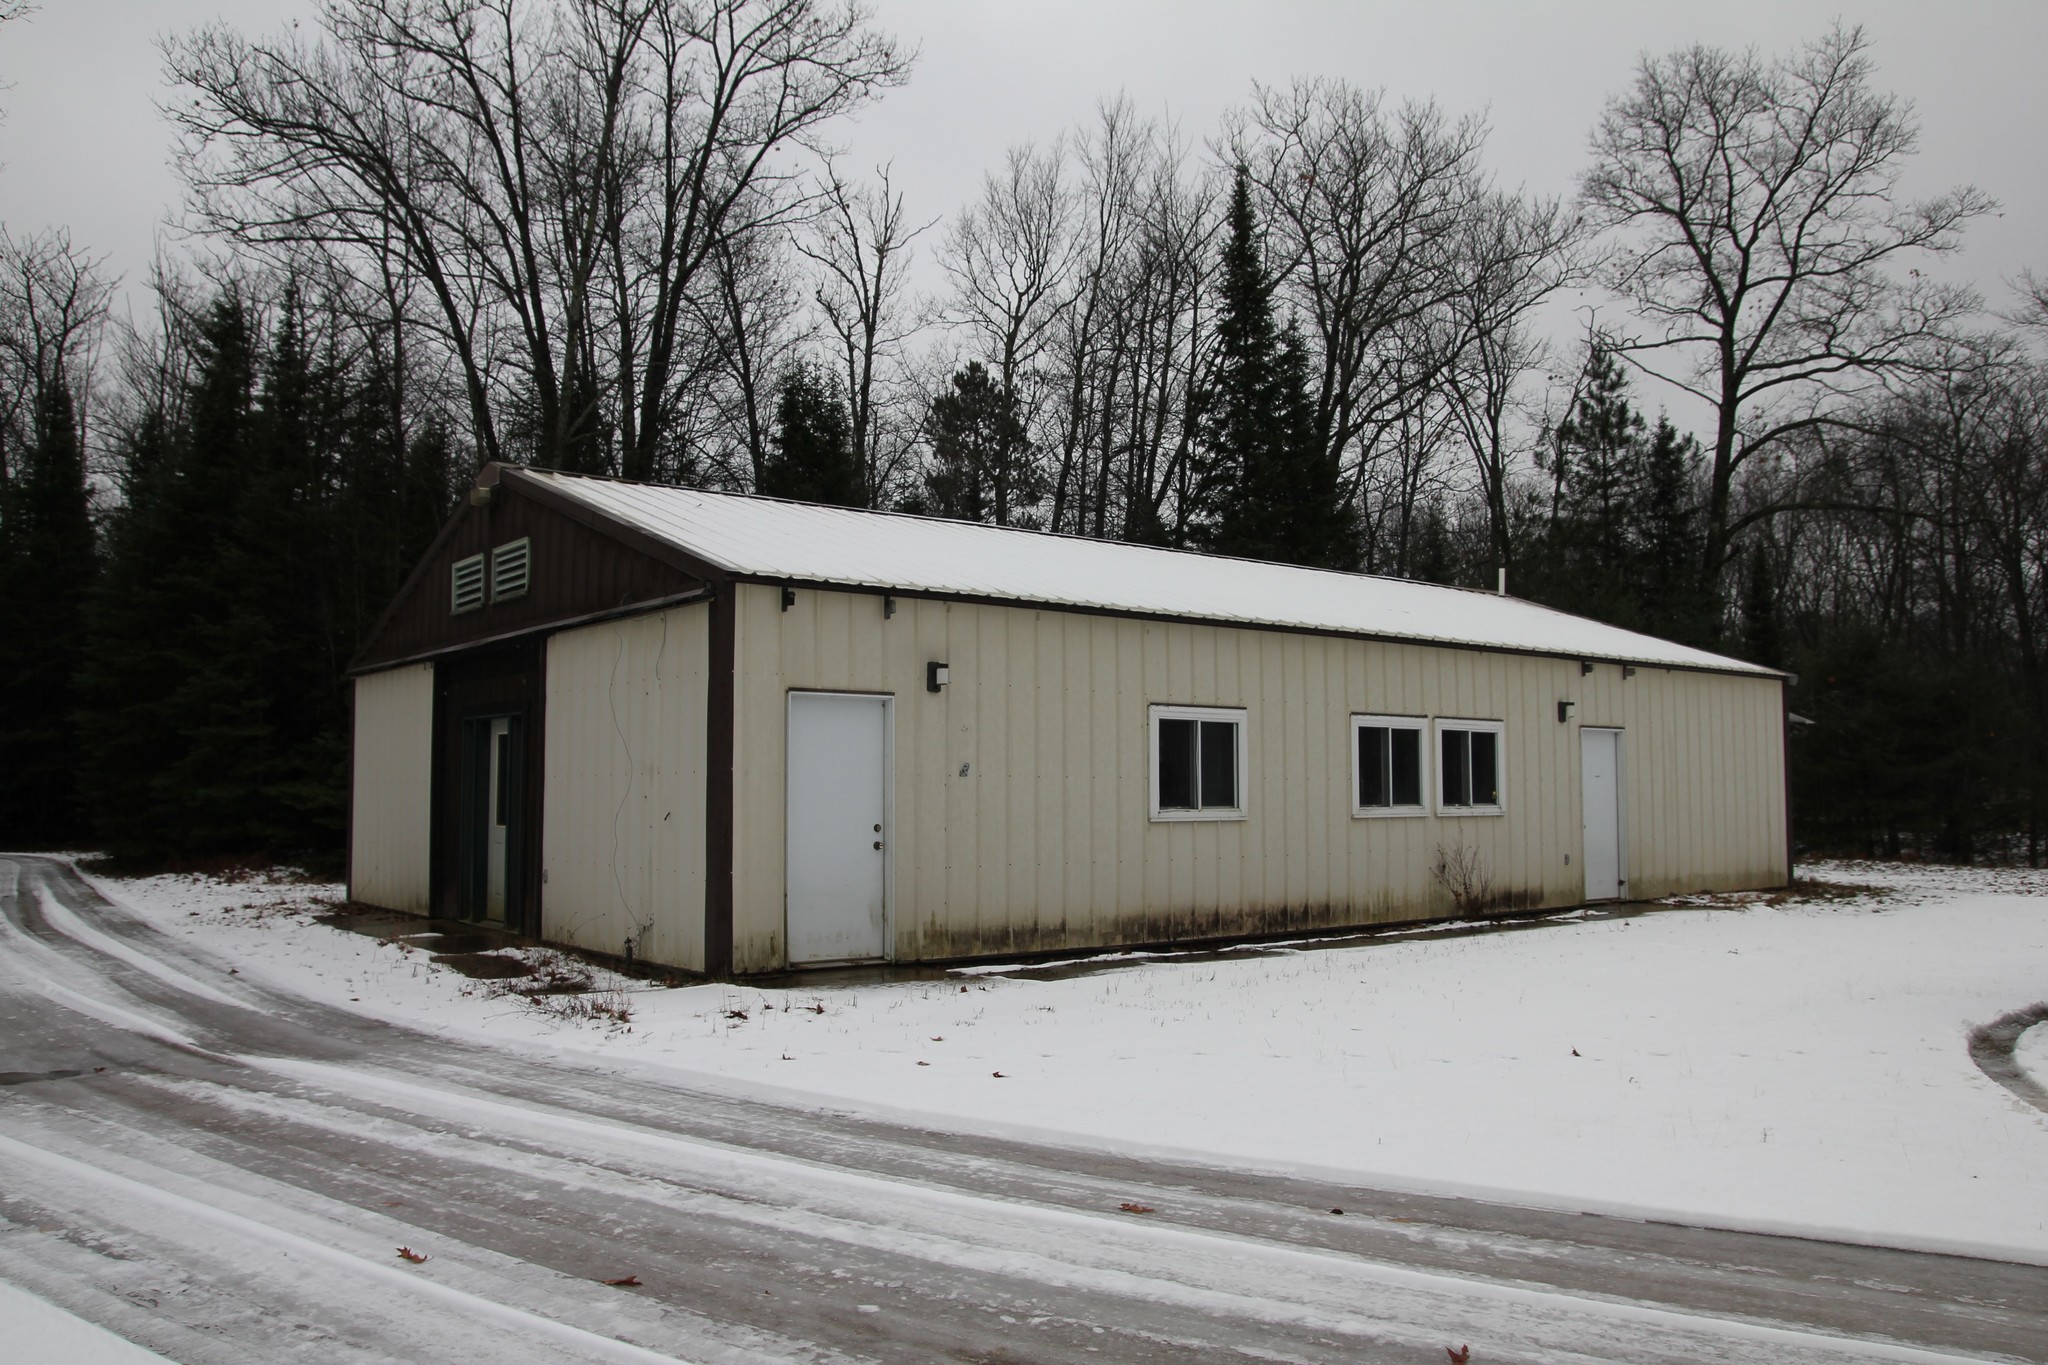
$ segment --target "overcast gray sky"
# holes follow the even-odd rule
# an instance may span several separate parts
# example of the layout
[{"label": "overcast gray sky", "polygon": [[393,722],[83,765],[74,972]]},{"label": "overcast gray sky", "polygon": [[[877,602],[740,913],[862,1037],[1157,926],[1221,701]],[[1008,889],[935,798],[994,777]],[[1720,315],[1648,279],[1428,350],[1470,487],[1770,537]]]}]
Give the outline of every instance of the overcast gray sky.
[{"label": "overcast gray sky", "polygon": [[[1958,269],[2002,303],[2003,281],[2027,266],[2048,270],[2048,86],[2039,73],[2048,45],[2048,4],[2040,0],[1869,0],[1853,7],[1805,0],[1724,0],[1686,5],[1608,0],[1437,0],[1429,5],[1357,0],[1006,0],[877,0],[879,22],[922,53],[910,83],[843,130],[851,170],[887,160],[920,218],[952,213],[1012,143],[1046,139],[1091,115],[1097,99],[1123,89],[1146,111],[1173,114],[1198,141],[1253,84],[1304,75],[1335,75],[1403,97],[1436,97],[1450,112],[1490,111],[1490,161],[1503,180],[1546,193],[1568,193],[1583,162],[1587,133],[1605,97],[1628,83],[1637,54],[1696,42],[1784,50],[1843,15],[1870,30],[1881,85],[1915,101],[1924,131],[1910,186],[1924,192],[1972,182],[2002,202],[2003,216],[1974,225]],[[140,278],[179,199],[162,118],[158,37],[217,17],[252,31],[272,31],[312,12],[307,0],[42,0],[40,14],[0,29],[0,108],[0,221],[16,232],[62,223],[131,282]]]}]

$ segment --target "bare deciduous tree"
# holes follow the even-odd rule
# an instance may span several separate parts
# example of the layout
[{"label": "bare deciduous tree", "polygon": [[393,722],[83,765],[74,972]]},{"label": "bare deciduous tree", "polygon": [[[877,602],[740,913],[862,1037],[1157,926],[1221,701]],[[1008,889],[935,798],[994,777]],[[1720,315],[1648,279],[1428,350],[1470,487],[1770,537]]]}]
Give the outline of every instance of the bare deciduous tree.
[{"label": "bare deciduous tree", "polygon": [[1453,359],[1444,372],[1443,386],[1450,410],[1472,454],[1495,560],[1502,570],[1514,567],[1510,519],[1513,475],[1528,451],[1516,444],[1518,405],[1525,376],[1544,362],[1549,348],[1533,328],[1532,316],[1561,289],[1580,277],[1579,224],[1559,202],[1497,192],[1483,198],[1466,220],[1460,238],[1458,272],[1466,283],[1446,306],[1453,320]]},{"label": "bare deciduous tree", "polygon": [[1485,189],[1478,162],[1486,131],[1478,119],[1451,120],[1432,102],[1387,109],[1382,95],[1338,81],[1314,80],[1258,91],[1249,109],[1231,120],[1225,141],[1233,158],[1248,168],[1257,186],[1269,235],[1269,258],[1282,291],[1305,312],[1320,364],[1316,400],[1318,431],[1356,493],[1385,440],[1396,440],[1455,353],[1455,348],[1416,349],[1417,342],[1447,339],[1439,314],[1466,286],[1457,268],[1461,236]]},{"label": "bare deciduous tree", "polygon": [[1737,479],[1744,466],[1792,434],[1828,420],[1838,403],[1877,381],[1915,369],[1926,348],[1975,306],[1970,291],[1892,272],[1919,253],[1954,250],[1960,230],[1992,204],[1967,186],[1914,204],[1899,202],[1898,179],[1917,138],[1910,104],[1873,89],[1866,39],[1859,28],[1839,28],[1782,60],[1698,46],[1641,62],[1633,89],[1609,102],[1593,137],[1593,163],[1582,180],[1582,198],[1596,221],[1623,234],[1608,277],[1647,327],[1621,345],[1640,367],[1708,403],[1714,414],[1703,569],[1718,577],[1746,520],[1769,512],[1735,509]]},{"label": "bare deciduous tree", "polygon": [[916,329],[904,306],[913,242],[937,220],[912,224],[901,193],[892,188],[890,166],[879,167],[872,185],[849,185],[834,174],[826,187],[822,212],[809,237],[799,239],[799,248],[819,271],[815,296],[843,381],[852,442],[863,468],[870,505],[882,506],[902,450],[885,454],[882,415],[890,376],[883,372],[900,362],[899,350]]},{"label": "bare deciduous tree", "polygon": [[969,333],[971,349],[987,359],[999,387],[1018,394],[1024,370],[1035,362],[1049,344],[1080,252],[1074,221],[1075,199],[1066,181],[1067,147],[1062,139],[1042,151],[1029,145],[1010,149],[1002,173],[986,175],[979,201],[963,210],[947,230],[941,262],[955,289],[947,319]]},{"label": "bare deciduous tree", "polygon": [[859,7],[800,0],[324,0],[319,41],[252,41],[219,24],[166,44],[169,74],[189,94],[166,109],[185,137],[180,161],[200,223],[247,245],[368,251],[391,239],[433,303],[427,315],[462,376],[480,452],[493,459],[521,449],[537,458],[651,476],[672,460],[678,389],[702,348],[689,329],[719,252],[750,233],[780,231],[804,211],[788,152],[811,146],[823,125],[905,78],[907,60]]},{"label": "bare deciduous tree", "polygon": [[31,441],[37,413],[54,390],[63,389],[72,403],[80,439],[87,438],[93,374],[106,321],[113,284],[100,274],[100,262],[75,246],[62,229],[16,238],[0,227],[0,489],[11,479],[13,454]]}]

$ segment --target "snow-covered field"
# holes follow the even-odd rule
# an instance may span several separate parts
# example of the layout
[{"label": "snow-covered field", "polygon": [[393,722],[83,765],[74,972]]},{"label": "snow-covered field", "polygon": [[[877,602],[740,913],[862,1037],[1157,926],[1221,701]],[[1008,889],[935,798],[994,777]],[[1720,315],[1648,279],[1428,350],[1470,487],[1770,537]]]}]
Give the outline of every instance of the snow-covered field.
[{"label": "snow-covered field", "polygon": [[[1280,948],[1229,960],[1127,957],[1061,980],[1018,979],[976,970],[932,980],[778,989],[705,985],[670,990],[600,974],[596,996],[523,999],[429,962],[427,951],[318,925],[313,910],[338,888],[188,877],[98,881],[107,892],[167,930],[213,949],[246,976],[374,1016],[726,1087],[970,1130],[1041,1134],[1084,1145],[1183,1155],[1257,1169],[1327,1172],[1364,1182],[1919,1247],[1962,1249],[2048,1263],[2048,1116],[1984,1077],[1967,1054],[1968,1030],[2048,996],[2048,873],[1835,865],[1801,868],[1804,875],[1894,888],[1889,894],[1777,904],[1737,900],[1618,918],[1565,918],[1510,932],[1436,935],[1338,948]],[[2048,1083],[2048,1027],[2024,1037],[2021,1057]]]},{"label": "snow-covered field", "polygon": [[158,1365],[164,1357],[127,1341],[32,1294],[0,1281],[0,1340],[5,1342],[6,1359],[24,1362],[60,1362],[64,1365]]}]

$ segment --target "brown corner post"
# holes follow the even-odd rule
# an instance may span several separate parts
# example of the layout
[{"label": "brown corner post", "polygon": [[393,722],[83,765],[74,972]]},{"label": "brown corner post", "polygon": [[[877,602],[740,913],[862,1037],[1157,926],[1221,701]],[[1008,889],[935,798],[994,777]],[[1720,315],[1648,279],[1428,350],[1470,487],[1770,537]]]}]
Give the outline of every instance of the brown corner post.
[{"label": "brown corner post", "polygon": [[357,679],[345,675],[342,680],[348,694],[348,707],[346,800],[344,816],[344,883],[348,901],[355,902],[353,873],[354,813],[356,801],[356,773]]},{"label": "brown corner post", "polygon": [[1786,886],[1791,887],[1795,881],[1794,858],[1794,842],[1791,727],[1789,693],[1791,678],[1781,675],[1781,763],[1784,794],[1784,831],[1787,873]]},{"label": "brown corner post", "polygon": [[716,979],[733,975],[734,915],[733,903],[736,639],[737,584],[727,580],[711,584],[708,693],[707,698],[707,775],[704,926],[705,971]]}]

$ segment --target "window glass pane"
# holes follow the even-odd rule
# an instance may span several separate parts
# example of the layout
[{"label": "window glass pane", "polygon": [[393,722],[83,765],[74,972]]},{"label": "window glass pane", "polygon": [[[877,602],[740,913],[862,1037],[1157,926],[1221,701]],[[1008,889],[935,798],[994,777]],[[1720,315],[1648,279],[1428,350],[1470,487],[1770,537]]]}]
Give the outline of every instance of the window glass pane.
[{"label": "window glass pane", "polygon": [[1465,806],[1471,804],[1468,763],[1470,732],[1447,729],[1442,732],[1442,750],[1440,767],[1443,804],[1447,806]]},{"label": "window glass pane", "polygon": [[1237,725],[1233,722],[1205,721],[1200,723],[1201,735],[1200,804],[1202,808],[1234,808],[1238,806],[1236,765]]},{"label": "window glass pane", "polygon": [[1382,807],[1390,804],[1388,784],[1388,732],[1387,728],[1366,726],[1358,729],[1359,799],[1360,807]]},{"label": "window glass pane", "polygon": [[1194,760],[1197,722],[1188,719],[1160,718],[1158,722],[1157,748],[1159,804],[1161,809],[1197,809]]},{"label": "window glass pane", "polygon": [[1470,734],[1471,762],[1471,803],[1476,806],[1491,806],[1499,804],[1498,781],[1498,735],[1490,731],[1475,731]]},{"label": "window glass pane", "polygon": [[1408,729],[1393,729],[1386,732],[1390,741],[1390,804],[1400,806],[1418,806],[1422,804],[1420,747],[1421,735],[1419,731]]}]

